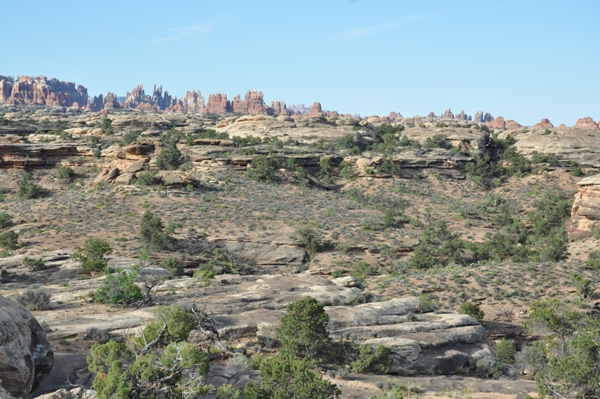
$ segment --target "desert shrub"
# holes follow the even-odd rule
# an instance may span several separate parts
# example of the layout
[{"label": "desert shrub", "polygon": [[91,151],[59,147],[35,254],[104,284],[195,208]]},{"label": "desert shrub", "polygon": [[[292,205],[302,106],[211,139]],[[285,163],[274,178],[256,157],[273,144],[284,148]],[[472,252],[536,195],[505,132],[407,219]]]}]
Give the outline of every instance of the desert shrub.
[{"label": "desert shrub", "polygon": [[251,168],[247,172],[249,177],[252,179],[264,182],[272,182],[275,175],[275,169],[277,168],[278,164],[277,160],[271,159],[263,155],[257,155],[252,158],[251,163]]},{"label": "desert shrub", "polygon": [[0,213],[0,229],[2,229],[8,227],[12,224],[12,217],[10,214],[4,213]]},{"label": "desert shrub", "polygon": [[333,169],[331,163],[331,159],[328,157],[324,157],[320,159],[320,165],[319,163],[320,169],[320,177],[325,181],[330,181],[331,179],[331,174]]},{"label": "desert shrub", "polygon": [[419,302],[419,311],[422,313],[435,311],[436,307],[435,303],[433,301],[429,295],[427,294],[421,293],[418,298]]},{"label": "desert shrub", "polygon": [[539,370],[535,378],[541,398],[547,395],[560,397],[579,398],[591,398],[600,396],[600,321],[595,317],[581,313],[556,298],[546,300],[533,302],[530,306],[530,318],[526,326],[531,331],[536,325],[540,325],[551,331],[543,345],[544,361],[539,361]]},{"label": "desert shrub", "polygon": [[33,258],[25,257],[22,262],[24,266],[26,266],[29,270],[33,271],[37,271],[45,269],[46,265],[42,258]]},{"label": "desert shrub", "polygon": [[377,268],[365,261],[360,261],[355,263],[352,267],[351,275],[364,283],[366,281],[367,277],[372,276],[377,274]]},{"label": "desert shrub", "polygon": [[183,275],[183,269],[176,257],[172,256],[167,257],[161,261],[161,268],[162,268],[169,271],[175,275],[175,276],[179,276]]},{"label": "desert shrub", "polygon": [[351,164],[345,161],[342,161],[339,166],[339,167],[338,171],[340,176],[348,180],[354,178],[355,174],[355,171]]},{"label": "desert shrub", "polygon": [[237,370],[247,370],[251,369],[250,359],[249,359],[245,356],[242,354],[238,353],[228,358],[227,362],[227,366],[230,368]]},{"label": "desert shrub", "polygon": [[554,153],[550,153],[546,154],[542,153],[538,153],[537,151],[533,151],[531,154],[531,159],[534,164],[547,163],[548,163],[552,166],[554,166],[558,165],[558,159]]},{"label": "desert shrub", "polygon": [[600,271],[600,251],[596,250],[597,251],[591,251],[588,256],[588,258],[585,262],[586,265],[590,268]]},{"label": "desert shrub", "polygon": [[327,331],[327,325],[329,321],[329,317],[324,309],[324,305],[311,297],[306,297],[302,299],[291,303],[286,307],[287,313],[281,318],[280,323],[276,330],[277,336],[283,347],[282,352],[290,353],[294,355],[309,358],[317,358],[322,356],[324,349],[329,342],[329,335]]},{"label": "desert shrub", "polygon": [[406,387],[400,386],[393,386],[388,389],[383,389],[379,392],[374,395],[370,396],[369,399],[402,399],[415,398],[414,392],[413,392]]},{"label": "desert shrub", "polygon": [[161,150],[156,157],[156,168],[163,170],[176,170],[180,164],[182,155],[175,145],[165,145]]},{"label": "desert shrub", "polygon": [[572,281],[576,288],[577,294],[582,298],[592,298],[594,293],[594,287],[591,280],[582,277],[576,273],[572,273],[571,276]]},{"label": "desert shrub", "polygon": [[369,372],[379,374],[387,374],[390,370],[393,362],[390,357],[391,353],[391,349],[386,347],[383,345],[378,345],[374,348],[370,345],[360,345],[357,358],[351,365],[353,371],[359,373],[365,373]]},{"label": "desert shrub", "polygon": [[156,177],[156,171],[143,171],[137,175],[137,184],[143,186],[149,186],[157,184]]},{"label": "desert shrub", "polygon": [[143,297],[141,290],[135,283],[135,279],[139,272],[139,268],[133,268],[129,273],[121,269],[118,269],[114,272],[108,272],[105,279],[94,295],[95,302],[111,304],[124,305],[131,304],[139,300]]},{"label": "desert shrub", "polygon": [[501,366],[509,364],[513,364],[515,361],[515,348],[513,343],[505,338],[503,338],[497,345],[495,349],[499,361]]},{"label": "desert shrub", "polygon": [[41,289],[33,288],[29,288],[24,292],[18,295],[15,299],[18,303],[22,305],[31,311],[38,311],[47,310],[51,308],[50,304],[51,294]]},{"label": "desert shrub", "polygon": [[397,173],[398,168],[392,159],[388,157],[384,157],[382,161],[381,165],[379,165],[378,170],[379,173],[393,175]]},{"label": "desert shrub", "polygon": [[171,236],[172,232],[172,227],[166,228],[165,227],[162,221],[158,216],[154,216],[148,209],[141,218],[140,225],[140,236],[144,241],[148,242],[151,247],[160,250],[173,250],[175,247],[175,239]]},{"label": "desert shrub", "polygon": [[497,358],[493,356],[486,356],[476,361],[476,374],[481,377],[488,378],[494,378],[499,376],[501,372],[500,366]]},{"label": "desert shrub", "polygon": [[9,250],[13,250],[18,248],[19,246],[18,238],[18,234],[12,231],[8,231],[1,234],[0,235],[0,248],[3,248]]},{"label": "desert shrub", "polygon": [[56,174],[57,178],[62,179],[72,179],[75,175],[75,173],[73,169],[69,167],[65,166],[60,166],[57,170]]},{"label": "desert shrub", "polygon": [[40,187],[33,182],[29,174],[25,174],[18,184],[17,195],[19,198],[26,199],[30,199],[38,197],[40,195],[41,191]]},{"label": "desert shrub", "polygon": [[97,272],[104,271],[107,267],[107,260],[104,256],[112,253],[112,249],[106,240],[95,238],[91,238],[86,240],[82,248],[78,247],[76,248],[76,252],[71,255],[71,258],[80,262],[84,271],[89,272]]},{"label": "desert shrub", "polygon": [[463,255],[465,244],[459,237],[459,233],[453,233],[449,228],[446,222],[441,220],[425,226],[424,227],[419,238],[419,243],[415,249],[413,255],[408,262],[410,266],[422,269],[431,268],[440,265],[445,266],[450,262],[462,264],[466,262]]},{"label": "desert shrub", "polygon": [[478,305],[470,303],[471,302],[464,302],[460,307],[458,311],[460,313],[469,315],[473,317],[480,322],[482,322],[484,318],[485,315],[483,311]]},{"label": "desert shrub", "polygon": [[244,394],[242,390],[236,389],[230,384],[223,384],[217,388],[216,395],[216,399],[244,399]]},{"label": "desert shrub", "polygon": [[128,132],[124,134],[122,139],[121,141],[123,145],[128,145],[136,141],[141,132],[137,131],[131,131],[133,132]]},{"label": "desert shrub", "polygon": [[260,382],[250,382],[246,384],[244,395],[246,399],[327,399],[338,396],[342,393],[337,386],[328,382],[319,374],[314,371],[316,364],[312,361],[295,357],[294,355],[287,353],[281,353],[271,358],[262,361],[260,367]]},{"label": "desert shrub", "polygon": [[112,341],[102,344],[94,344],[87,359],[89,370],[97,374],[92,383],[99,399],[118,398],[143,398],[188,399],[207,393],[209,389],[204,379],[209,369],[209,362],[207,357],[190,343],[184,342],[193,328],[202,328],[206,314],[193,306],[172,305],[168,307],[158,307],[154,313],[156,320],[147,325],[142,332],[142,336],[135,337],[131,336],[123,344]]},{"label": "desert shrub", "polygon": [[322,242],[317,234],[313,229],[309,228],[302,228],[295,231],[297,232],[291,237],[301,245],[305,247],[306,252],[310,255],[314,255],[316,253],[320,250],[322,246]]},{"label": "desert shrub", "polygon": [[361,137],[351,134],[346,134],[337,140],[335,147],[338,150],[347,150],[351,154],[358,154],[366,150],[367,146]]}]

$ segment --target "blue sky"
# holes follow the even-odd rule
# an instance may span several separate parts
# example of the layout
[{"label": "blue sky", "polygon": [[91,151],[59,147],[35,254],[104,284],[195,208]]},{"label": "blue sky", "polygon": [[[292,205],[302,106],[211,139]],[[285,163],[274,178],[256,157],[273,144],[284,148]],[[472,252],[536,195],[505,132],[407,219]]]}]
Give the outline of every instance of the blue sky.
[{"label": "blue sky", "polygon": [[179,97],[187,90],[200,89],[204,95],[221,91],[231,98],[253,88],[264,91],[266,101],[284,100],[289,104],[321,102],[325,109],[348,113],[387,115],[392,110],[407,116],[437,114],[449,107],[456,113],[463,109],[473,116],[477,109],[532,125],[545,116],[555,124],[573,125],[580,116],[600,119],[600,22],[600,0],[542,0],[416,1],[348,0],[292,1],[167,1],[35,1],[21,0],[2,3],[0,75],[44,75],[85,85],[92,95],[110,91],[123,95],[142,82],[149,93],[155,83]]}]

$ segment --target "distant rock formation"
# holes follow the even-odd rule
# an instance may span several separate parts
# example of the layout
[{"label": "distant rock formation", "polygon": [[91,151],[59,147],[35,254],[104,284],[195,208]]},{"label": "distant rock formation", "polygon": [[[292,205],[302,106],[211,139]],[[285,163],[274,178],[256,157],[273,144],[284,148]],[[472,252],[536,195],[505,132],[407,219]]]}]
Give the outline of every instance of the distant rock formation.
[{"label": "distant rock formation", "polygon": [[111,109],[115,109],[120,108],[119,102],[118,102],[116,94],[114,94],[110,92],[109,91],[104,99],[104,109],[106,110]]},{"label": "distant rock formation", "polygon": [[278,115],[289,115],[290,111],[288,110],[284,101],[271,101],[270,106],[271,107],[269,107],[273,114]]},{"label": "distant rock formation", "polygon": [[491,121],[492,122],[488,122],[488,126],[489,128],[500,129],[506,129],[504,117],[500,116]]},{"label": "distant rock formation", "polygon": [[309,116],[323,116],[323,111],[320,103],[319,102],[315,102],[312,107],[311,111],[309,112]]},{"label": "distant rock formation", "polygon": [[482,111],[477,111],[473,120],[476,123],[486,123],[491,122],[495,119],[492,116],[489,112],[484,115]]},{"label": "distant rock formation", "polygon": [[248,90],[243,101],[239,94],[234,98],[231,104],[234,113],[238,113],[251,115],[260,114],[267,114],[267,108],[264,103],[264,99],[262,91],[258,92],[255,90]]},{"label": "distant rock formation", "polygon": [[591,117],[587,117],[579,119],[578,120],[574,127],[576,128],[587,129],[597,129],[600,127],[594,121]]},{"label": "distant rock formation", "polygon": [[533,129],[538,129],[538,128],[542,129],[549,128],[554,128],[554,126],[550,121],[550,120],[546,118],[542,118],[541,121],[533,126]]},{"label": "distant rock formation", "polygon": [[19,76],[16,80],[9,76],[0,76],[0,103],[19,105],[25,105],[30,104],[37,105],[70,107],[75,106],[85,106],[88,102],[88,96],[87,89],[80,85],[75,86],[75,83],[61,81],[54,78],[48,79],[44,76],[33,77],[29,76]]},{"label": "distant rock formation", "polygon": [[507,120],[505,123],[505,128],[509,130],[513,129],[517,129],[523,126],[517,122],[513,120]]},{"label": "distant rock formation", "polygon": [[227,94],[218,93],[216,94],[212,94],[209,96],[208,103],[206,108],[206,112],[209,113],[220,114],[224,114],[231,111],[231,107],[230,103],[227,99]]},{"label": "distant rock formation", "polygon": [[441,117],[441,119],[454,119],[454,115],[449,108],[445,110]]},{"label": "distant rock formation", "polygon": [[433,119],[437,119],[437,117],[433,111],[428,114],[428,118]]}]

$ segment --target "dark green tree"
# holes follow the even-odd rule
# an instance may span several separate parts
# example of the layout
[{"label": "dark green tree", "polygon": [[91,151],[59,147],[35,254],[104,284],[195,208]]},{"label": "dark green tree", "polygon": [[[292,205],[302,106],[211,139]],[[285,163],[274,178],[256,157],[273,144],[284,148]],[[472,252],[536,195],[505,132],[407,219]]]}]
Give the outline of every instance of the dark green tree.
[{"label": "dark green tree", "polygon": [[76,252],[71,255],[71,258],[80,262],[84,271],[89,272],[99,272],[105,270],[108,262],[105,256],[111,254],[112,250],[109,243],[105,240],[96,238],[91,238],[86,240],[83,247],[77,247]]},{"label": "dark green tree", "polygon": [[330,340],[327,328],[330,318],[324,309],[324,305],[311,297],[306,297],[302,299],[291,303],[286,307],[287,313],[281,318],[280,323],[276,330],[277,336],[283,346],[282,352],[290,353],[296,356],[305,357],[309,359],[318,358],[322,356],[324,349]]}]

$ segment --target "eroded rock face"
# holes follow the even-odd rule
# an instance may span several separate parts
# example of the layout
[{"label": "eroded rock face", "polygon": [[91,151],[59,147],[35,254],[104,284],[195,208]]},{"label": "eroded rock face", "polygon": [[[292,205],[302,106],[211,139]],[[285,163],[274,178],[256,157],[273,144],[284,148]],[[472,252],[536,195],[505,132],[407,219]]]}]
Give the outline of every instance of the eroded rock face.
[{"label": "eroded rock face", "polygon": [[579,119],[578,120],[574,126],[575,128],[588,129],[598,129],[598,126],[591,117],[587,117]]},{"label": "eroded rock face", "polygon": [[488,126],[489,128],[498,129],[506,129],[504,117],[500,116],[491,121],[492,122],[488,122]]},{"label": "eroded rock face", "polygon": [[9,76],[0,76],[0,103],[14,104],[19,105],[28,104],[52,106],[62,106],[71,107],[76,104],[85,106],[88,101],[88,96],[87,89],[80,85],[75,86],[75,83],[61,81],[54,78],[50,79],[44,76],[33,77],[29,76],[21,76],[15,79]]},{"label": "eroded rock face", "polygon": [[582,179],[578,184],[578,193],[576,194],[571,213],[571,217],[566,224],[566,228],[568,235],[571,240],[578,240],[592,237],[596,231],[600,228],[600,174],[599,174]]},{"label": "eroded rock face", "polygon": [[315,102],[312,107],[311,112],[310,110],[309,116],[322,116],[323,114],[322,108],[320,103],[319,102]]},{"label": "eroded rock face", "polygon": [[38,388],[51,371],[54,361],[54,355],[51,347],[42,328],[33,315],[24,307],[0,295],[0,398],[26,398]]}]

